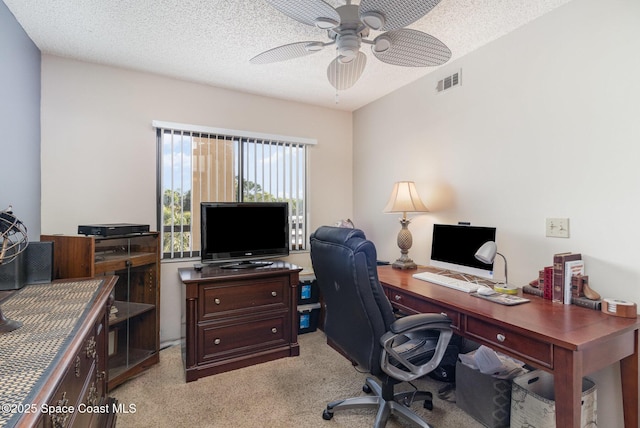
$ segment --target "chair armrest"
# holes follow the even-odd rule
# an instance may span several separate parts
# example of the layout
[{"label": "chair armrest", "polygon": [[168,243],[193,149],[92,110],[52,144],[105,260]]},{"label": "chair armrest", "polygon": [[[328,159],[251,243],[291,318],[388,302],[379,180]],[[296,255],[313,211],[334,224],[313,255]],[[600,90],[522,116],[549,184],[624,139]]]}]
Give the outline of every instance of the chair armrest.
[{"label": "chair armrest", "polygon": [[428,330],[430,325],[442,323],[451,323],[451,319],[444,314],[427,313],[421,314],[409,315],[398,319],[390,325],[390,332],[397,334],[404,333],[417,328],[420,330]]},{"label": "chair armrest", "polygon": [[[380,343],[383,348],[381,356],[381,367],[384,372],[396,379],[403,381],[410,381],[423,376],[434,370],[440,364],[453,333],[450,326],[452,321],[445,315],[432,313],[411,315],[397,320],[390,326],[390,331],[384,334],[380,339]],[[394,343],[397,337],[419,332],[440,332],[432,358],[424,364],[417,366],[413,364],[404,356],[394,350]],[[390,363],[392,359],[399,363],[400,367]]]}]

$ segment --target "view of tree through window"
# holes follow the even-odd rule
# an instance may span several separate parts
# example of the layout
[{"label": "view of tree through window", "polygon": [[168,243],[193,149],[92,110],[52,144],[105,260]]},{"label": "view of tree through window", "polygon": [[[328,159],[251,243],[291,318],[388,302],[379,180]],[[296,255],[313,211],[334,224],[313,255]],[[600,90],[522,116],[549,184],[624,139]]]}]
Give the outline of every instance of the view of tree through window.
[{"label": "view of tree through window", "polygon": [[284,201],[289,203],[291,240],[290,250],[302,250],[306,248],[306,144],[189,131],[159,128],[157,132],[159,152],[159,208],[164,258],[197,257],[200,249],[200,202],[259,202]]}]

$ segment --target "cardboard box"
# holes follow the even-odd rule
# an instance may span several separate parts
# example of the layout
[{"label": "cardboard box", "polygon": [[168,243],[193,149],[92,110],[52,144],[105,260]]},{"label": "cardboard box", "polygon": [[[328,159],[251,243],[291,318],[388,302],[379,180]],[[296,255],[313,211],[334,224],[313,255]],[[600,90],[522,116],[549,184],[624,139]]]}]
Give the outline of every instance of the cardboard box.
[{"label": "cardboard box", "polygon": [[302,334],[315,331],[318,326],[320,307],[321,307],[320,303],[315,303],[311,304],[305,305],[300,305],[297,307],[298,315],[298,324],[299,326],[298,333]]},{"label": "cardboard box", "polygon": [[511,380],[498,379],[469,367],[459,361],[456,365],[456,402],[459,407],[485,426],[491,428],[509,427],[510,419],[512,384]]},{"label": "cardboard box", "polygon": [[[556,428],[555,417],[554,382],[551,374],[540,370],[536,370],[514,379],[512,387],[511,402],[511,426],[516,427],[524,426],[534,428]],[[583,378],[582,387],[582,399],[580,428],[597,427],[597,392],[595,383],[587,378]]]}]

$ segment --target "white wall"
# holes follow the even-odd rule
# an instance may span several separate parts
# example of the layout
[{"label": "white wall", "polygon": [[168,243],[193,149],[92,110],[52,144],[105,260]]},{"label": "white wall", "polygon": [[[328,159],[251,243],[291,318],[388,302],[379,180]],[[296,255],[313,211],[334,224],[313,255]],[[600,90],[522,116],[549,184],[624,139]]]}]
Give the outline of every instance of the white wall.
[{"label": "white wall", "polygon": [[[111,223],[134,223],[149,224],[156,231],[156,142],[151,120],[158,120],[317,139],[318,144],[310,149],[309,160],[310,169],[309,186],[310,230],[352,216],[352,118],[351,113],[235,92],[154,75],[70,60],[43,54],[42,67],[42,233],[76,234],[78,224]],[[161,275],[161,341],[179,339],[180,331],[179,281],[176,269],[192,263],[163,263]],[[305,267],[311,267],[307,253],[290,257],[291,261]]]},{"label": "white wall", "polygon": [[[551,264],[553,253],[564,251],[582,252],[591,286],[605,296],[640,302],[640,232],[635,215],[639,211],[640,167],[640,133],[638,101],[640,97],[640,4],[637,0],[575,0],[541,18],[354,113],[354,219],[375,242],[381,259],[393,260],[400,255],[395,240],[399,227],[396,216],[381,213],[395,181],[414,180],[425,203],[433,212],[415,217],[410,227],[415,243],[409,254],[417,263],[428,264],[432,224],[468,221],[476,225],[496,226],[499,250],[508,258],[510,282],[520,286],[536,278],[539,269]],[[599,422],[606,427],[622,427],[618,365],[597,373]],[[570,239],[545,238],[545,217],[570,217]],[[436,81],[462,68],[462,86],[440,94],[435,94]],[[502,266],[498,259],[495,275],[501,278]]]}]

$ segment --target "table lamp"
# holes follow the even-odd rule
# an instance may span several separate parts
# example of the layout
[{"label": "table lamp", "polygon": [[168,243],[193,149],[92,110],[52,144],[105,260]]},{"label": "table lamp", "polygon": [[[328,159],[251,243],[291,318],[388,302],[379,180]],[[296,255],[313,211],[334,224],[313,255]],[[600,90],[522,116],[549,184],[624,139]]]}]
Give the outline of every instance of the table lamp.
[{"label": "table lamp", "polygon": [[505,257],[501,253],[497,252],[497,244],[493,241],[487,241],[479,248],[475,254],[475,258],[480,261],[486,264],[492,264],[494,261],[496,255],[500,255],[504,260],[505,274],[505,289],[508,285],[507,270],[507,262]]},{"label": "table lamp", "polygon": [[412,237],[411,233],[408,229],[409,220],[406,215],[409,212],[428,212],[428,210],[421,200],[417,192],[414,181],[401,181],[395,183],[391,196],[384,210],[385,213],[389,213],[402,212],[402,216],[400,219],[401,229],[398,234],[397,239],[397,244],[401,251],[401,256],[392,265],[393,268],[402,269],[414,269],[418,266],[408,256],[408,251],[412,245]]}]

